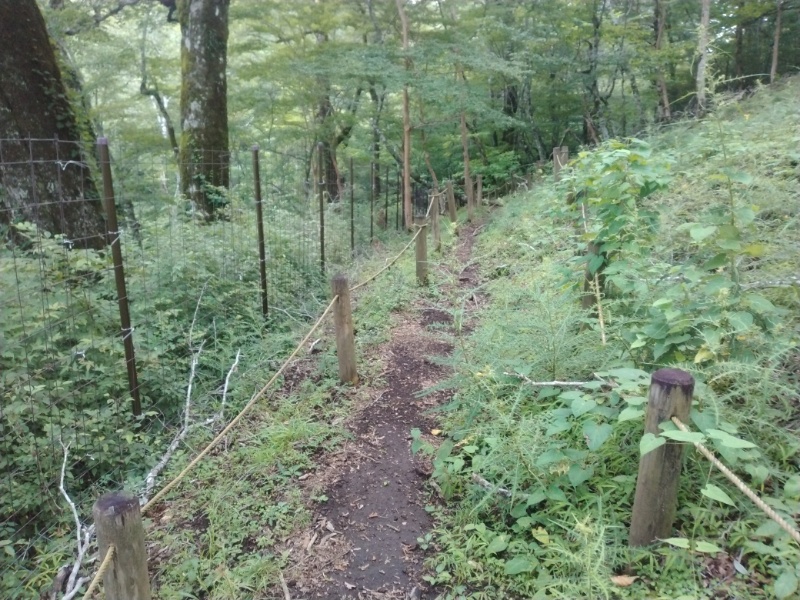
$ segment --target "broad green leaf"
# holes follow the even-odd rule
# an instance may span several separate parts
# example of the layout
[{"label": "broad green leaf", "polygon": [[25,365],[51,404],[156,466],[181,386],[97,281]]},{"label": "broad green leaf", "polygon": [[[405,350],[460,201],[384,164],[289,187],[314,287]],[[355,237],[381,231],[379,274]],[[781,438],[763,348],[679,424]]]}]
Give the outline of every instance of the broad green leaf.
[{"label": "broad green leaf", "polygon": [[621,411],[618,417],[618,421],[621,422],[637,419],[641,417],[645,414],[644,410],[631,406],[629,406]]},{"label": "broad green leaf", "polygon": [[774,592],[777,599],[782,600],[791,596],[798,590],[798,580],[794,570],[790,569],[782,573],[775,582],[774,587]]},{"label": "broad green leaf", "polygon": [[663,431],[660,435],[675,441],[689,443],[701,443],[705,440],[705,436],[700,432],[686,432],[678,430],[672,431]]},{"label": "broad green leaf", "polygon": [[667,538],[660,541],[662,541],[676,547],[686,549],[688,550],[690,547],[690,543],[688,539],[684,538],[676,538]]},{"label": "broad green leaf", "polygon": [[697,541],[694,546],[694,549],[699,552],[714,554],[716,554],[722,551],[722,549],[714,544],[704,541]]},{"label": "broad green leaf", "polygon": [[721,430],[715,429],[708,429],[706,433],[709,437],[719,442],[720,445],[725,447],[738,449],[753,448],[757,447],[754,443],[741,439]]},{"label": "broad green leaf", "polygon": [[600,448],[605,441],[609,438],[613,431],[612,426],[606,423],[602,424],[598,424],[592,421],[587,421],[583,427],[583,432],[586,437],[588,449],[594,451]]},{"label": "broad green leaf", "polygon": [[701,490],[701,494],[709,498],[731,506],[735,506],[733,500],[720,488],[712,484],[708,484]]},{"label": "broad green leaf", "polygon": [[728,258],[726,254],[722,253],[716,255],[712,258],[705,262],[702,267],[705,270],[714,270],[726,265],[728,262]]},{"label": "broad green leaf", "polygon": [[794,475],[788,479],[784,485],[784,495],[791,498],[796,498],[800,497],[800,476]]},{"label": "broad green leaf", "polygon": [[757,312],[763,314],[769,314],[775,312],[776,308],[773,303],[763,296],[755,293],[750,293],[743,296],[744,303]]},{"label": "broad green leaf", "polygon": [[522,556],[517,556],[505,562],[504,571],[506,575],[515,575],[532,571],[535,565],[535,564],[530,558]]},{"label": "broad green leaf", "polygon": [[640,442],[640,456],[643,456],[666,443],[666,439],[648,432],[644,434]]},{"label": "broad green leaf", "polygon": [[694,241],[699,242],[709,237],[715,233],[718,227],[715,226],[694,226],[690,231],[690,235]]},{"label": "broad green leaf", "polygon": [[573,463],[568,471],[567,476],[572,486],[576,487],[589,479],[593,474],[593,469],[585,469]]},{"label": "broad green leaf", "polygon": [[589,412],[597,406],[596,402],[592,399],[587,397],[582,397],[574,400],[571,405],[571,409],[572,413],[576,418],[581,416]]},{"label": "broad green leaf", "polygon": [[508,546],[508,536],[504,534],[495,537],[492,541],[487,548],[487,553],[492,554],[496,554],[505,550]]},{"label": "broad green leaf", "polygon": [[753,316],[751,313],[744,311],[736,311],[738,312],[729,313],[727,317],[730,324],[738,331],[743,331],[752,326],[754,321]]}]

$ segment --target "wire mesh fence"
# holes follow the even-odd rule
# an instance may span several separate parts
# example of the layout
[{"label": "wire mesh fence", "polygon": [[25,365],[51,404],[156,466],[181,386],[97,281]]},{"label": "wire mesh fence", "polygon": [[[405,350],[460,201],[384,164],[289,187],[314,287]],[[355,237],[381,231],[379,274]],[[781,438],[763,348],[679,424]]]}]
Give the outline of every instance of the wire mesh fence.
[{"label": "wire mesh fence", "polygon": [[[304,322],[316,315],[328,296],[329,274],[345,269],[394,229],[386,215],[390,200],[398,203],[397,175],[382,168],[380,197],[369,164],[355,164],[333,198],[300,161],[265,160],[261,180],[266,303],[260,269],[253,149],[233,149],[226,158],[227,187],[196,180],[214,214],[180,187],[182,169],[173,156],[147,155],[110,144],[110,170],[104,180],[102,149],[58,140],[0,140],[0,313],[0,578],[0,597],[29,598],[48,588],[74,557],[76,522],[87,518],[92,502],[103,489],[141,489],[175,432],[190,425],[218,429],[228,411],[247,400],[288,345],[292,322]],[[103,207],[115,207],[116,225]]]}]

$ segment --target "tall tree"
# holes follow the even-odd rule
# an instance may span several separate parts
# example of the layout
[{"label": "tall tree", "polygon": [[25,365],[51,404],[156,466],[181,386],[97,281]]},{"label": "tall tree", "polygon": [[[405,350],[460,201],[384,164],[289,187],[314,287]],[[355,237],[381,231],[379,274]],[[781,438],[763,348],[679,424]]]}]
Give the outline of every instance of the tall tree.
[{"label": "tall tree", "polygon": [[778,62],[779,54],[779,48],[782,24],[782,16],[784,1],[782,0],[777,0],[777,8],[773,40],[772,58],[770,72],[770,83],[774,83],[777,73]]},{"label": "tall tree", "polygon": [[99,248],[104,245],[104,221],[102,207],[86,156],[81,151],[81,133],[43,17],[35,0],[0,0],[0,220],[5,222],[30,221],[52,233],[63,234],[78,246]]},{"label": "tall tree", "polygon": [[700,27],[698,35],[698,63],[696,81],[696,88],[698,108],[698,114],[702,115],[705,111],[706,107],[706,70],[708,58],[709,29],[710,19],[710,8],[711,0],[701,0],[701,14]]},{"label": "tall tree", "polygon": [[178,11],[182,35],[181,52],[182,78],[181,101],[181,126],[180,155],[182,192],[211,219],[223,201],[215,188],[228,188],[230,165],[227,102],[227,57],[229,0],[179,0]]}]

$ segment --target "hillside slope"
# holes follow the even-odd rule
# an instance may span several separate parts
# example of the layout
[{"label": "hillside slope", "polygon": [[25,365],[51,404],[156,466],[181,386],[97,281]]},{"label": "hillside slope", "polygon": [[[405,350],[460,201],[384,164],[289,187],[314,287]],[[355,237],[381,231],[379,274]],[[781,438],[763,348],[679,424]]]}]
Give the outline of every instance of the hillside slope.
[{"label": "hillside slope", "polygon": [[645,141],[613,142],[574,158],[563,181],[555,185],[550,177],[510,198],[483,231],[475,253],[484,282],[463,299],[489,297],[478,326],[458,342],[452,364],[457,373],[447,384],[456,392],[444,413],[446,438],[438,447],[419,436],[414,450],[433,455],[433,478],[443,497],[436,530],[420,541],[429,549],[430,582],[441,586],[443,598],[720,598],[797,597],[799,547],[692,448],[686,448],[673,537],[646,549],[628,549],[628,535],[650,373],[667,364],[690,372],[697,379],[690,426],[710,448],[791,523],[800,510],[798,371],[800,228],[800,80],[794,78],[743,101],[719,99],[716,112],[704,120],[673,124]]}]

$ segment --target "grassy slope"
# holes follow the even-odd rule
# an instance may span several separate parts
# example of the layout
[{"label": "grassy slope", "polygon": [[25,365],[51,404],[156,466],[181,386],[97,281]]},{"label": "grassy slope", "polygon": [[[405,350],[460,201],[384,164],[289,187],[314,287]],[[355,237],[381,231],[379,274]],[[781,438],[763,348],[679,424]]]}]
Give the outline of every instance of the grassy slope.
[{"label": "grassy slope", "polygon": [[[627,549],[627,534],[638,460],[648,373],[667,363],[691,371],[697,379],[692,429],[720,429],[756,445],[753,449],[709,439],[708,444],[776,509],[788,516],[800,513],[797,440],[798,287],[773,281],[795,275],[800,259],[799,81],[795,79],[740,103],[725,103],[706,121],[677,124],[652,137],[635,161],[618,154],[627,150],[613,145],[579,157],[568,180],[559,186],[546,182],[511,198],[480,236],[479,259],[491,301],[454,360],[456,396],[445,412],[447,439],[436,452],[434,476],[448,499],[439,512],[439,527],[422,541],[430,550],[431,581],[441,584],[447,598],[643,598],[794,597],[800,556],[796,545],[694,451],[686,453],[674,537],[717,545],[719,552],[688,551],[661,542],[649,551]],[[607,228],[603,240],[621,242],[610,254],[603,313],[608,343],[602,346],[598,319],[581,311],[578,286],[586,261],[579,256],[619,202],[605,202],[638,172],[661,179],[667,187],[638,201],[622,218],[622,234]],[[565,206],[566,193],[587,189],[588,235],[584,235],[578,205]],[[531,386],[528,381],[596,381],[585,388]],[[700,490],[718,496],[708,483],[726,492],[731,504],[704,496]],[[629,588],[611,581],[618,574],[639,576]],[[620,385],[612,390],[601,386],[595,374]],[[511,493],[487,490],[486,481]]]}]

